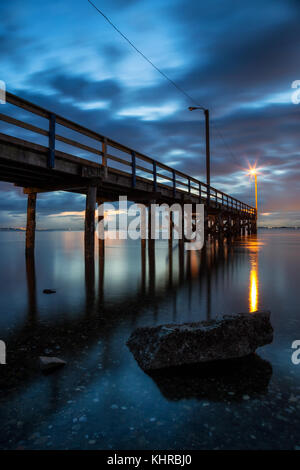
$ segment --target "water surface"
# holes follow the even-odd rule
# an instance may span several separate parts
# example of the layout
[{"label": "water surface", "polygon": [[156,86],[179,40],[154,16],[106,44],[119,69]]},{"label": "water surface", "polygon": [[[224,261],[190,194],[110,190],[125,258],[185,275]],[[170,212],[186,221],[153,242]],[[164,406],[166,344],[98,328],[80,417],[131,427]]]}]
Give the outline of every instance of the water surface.
[{"label": "water surface", "polygon": [[[299,293],[300,230],[269,230],[260,232],[257,236],[243,237],[230,244],[212,243],[203,252],[185,252],[184,257],[175,243],[171,252],[166,241],[157,241],[155,261],[142,253],[139,241],[114,240],[107,243],[103,260],[96,251],[94,260],[83,259],[83,232],[37,232],[35,259],[24,260],[24,232],[0,232],[0,296],[1,300],[0,337],[7,345],[7,365],[1,367],[0,448],[7,449],[290,449],[300,447],[299,427],[300,395],[300,365],[294,365],[291,360],[293,340],[300,339]],[[125,345],[132,331],[139,326],[210,319],[228,313],[252,311],[269,308],[274,329],[274,342],[257,350],[257,356],[246,363],[232,363],[229,367],[199,371],[195,368],[187,368],[183,374],[144,374]],[[67,367],[50,375],[42,375],[36,362],[40,355],[53,355],[66,359]],[[56,295],[43,295],[44,288],[56,289]]]}]

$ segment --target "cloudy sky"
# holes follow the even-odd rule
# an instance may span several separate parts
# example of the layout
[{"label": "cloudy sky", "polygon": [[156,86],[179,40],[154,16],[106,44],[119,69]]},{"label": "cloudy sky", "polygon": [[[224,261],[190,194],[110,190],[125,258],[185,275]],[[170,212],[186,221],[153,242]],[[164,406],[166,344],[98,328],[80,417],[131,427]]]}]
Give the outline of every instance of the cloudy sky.
[{"label": "cloudy sky", "polygon": [[[299,0],[238,0],[109,0],[93,0],[134,44],[198,103],[210,109],[212,120],[212,185],[250,203],[254,204],[254,186],[244,171],[251,163],[260,167],[260,220],[262,225],[300,225],[300,150],[299,145],[300,106],[292,102],[292,82],[299,79],[300,36],[299,32],[300,4]],[[129,46],[95,10],[86,0],[12,0],[0,3],[0,64],[0,79],[5,81],[8,90],[108,136],[178,169],[205,181],[204,123],[202,113],[191,113],[186,109],[191,103]],[[38,227],[82,227],[83,196],[60,192],[38,196]],[[0,227],[25,225],[26,197],[12,185],[0,182]],[[2,133],[6,128],[5,123],[0,123]]]}]

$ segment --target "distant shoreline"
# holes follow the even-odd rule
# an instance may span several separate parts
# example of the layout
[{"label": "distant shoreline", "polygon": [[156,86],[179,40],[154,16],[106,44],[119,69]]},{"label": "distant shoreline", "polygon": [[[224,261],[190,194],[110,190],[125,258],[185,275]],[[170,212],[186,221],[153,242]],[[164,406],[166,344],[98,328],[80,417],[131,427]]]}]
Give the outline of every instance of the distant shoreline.
[{"label": "distant shoreline", "polygon": [[[60,229],[61,228],[57,228],[55,229],[36,229],[36,232],[84,232],[84,229],[70,229],[66,228]],[[292,230],[300,230],[300,227],[298,226],[293,227],[291,226],[270,227],[266,226],[262,226],[257,228],[259,229],[257,230],[277,230],[281,229]],[[10,228],[3,227],[5,228],[0,228],[0,232],[24,232],[27,231],[23,228],[14,228],[8,227]]]}]

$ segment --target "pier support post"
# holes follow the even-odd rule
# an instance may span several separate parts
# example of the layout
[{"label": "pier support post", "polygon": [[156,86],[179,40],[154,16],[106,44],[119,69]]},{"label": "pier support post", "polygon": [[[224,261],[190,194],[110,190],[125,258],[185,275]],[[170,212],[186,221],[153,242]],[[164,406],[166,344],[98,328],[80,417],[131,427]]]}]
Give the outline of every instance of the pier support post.
[{"label": "pier support post", "polygon": [[184,203],[182,203],[181,206],[181,220],[179,220],[180,226],[181,224],[181,238],[179,238],[179,245],[184,251],[185,235],[185,218]]},{"label": "pier support post", "polygon": [[245,236],[245,219],[243,218],[241,222],[241,228],[242,236]]},{"label": "pier support post", "polygon": [[85,252],[85,277],[86,299],[86,313],[89,315],[91,311],[91,307],[93,306],[95,298],[95,263],[94,256],[89,256],[87,252]]},{"label": "pier support post", "polygon": [[[105,234],[104,230],[100,229],[100,225],[99,225],[98,226],[98,242],[99,254],[99,258],[104,258],[105,254]],[[103,209],[102,211],[100,210],[99,212],[99,206],[100,206],[105,202],[98,199],[97,201],[98,207],[98,224],[100,224],[102,221],[103,223],[104,216]]]},{"label": "pier support post", "polygon": [[87,193],[86,200],[85,223],[85,256],[90,257],[94,256],[94,249],[95,241],[94,243],[95,233],[95,216],[96,202],[97,186],[90,186]]},{"label": "pier support post", "polygon": [[173,238],[174,224],[173,215],[173,211],[170,211],[169,216],[169,234],[168,245],[169,251],[172,251],[173,247]]},{"label": "pier support post", "polygon": [[29,195],[28,193],[27,206],[27,215],[26,238],[26,255],[30,255],[34,253],[35,241],[36,216],[36,201],[37,193],[30,193]]},{"label": "pier support post", "polygon": [[237,233],[239,237],[241,234],[241,219],[239,216],[237,219]]},{"label": "pier support post", "polygon": [[251,220],[247,219],[247,234],[250,235],[251,235],[251,226],[250,221]]},{"label": "pier support post", "polygon": [[205,244],[208,239],[208,234],[209,230],[208,223],[208,211],[206,205],[204,208],[204,242]]},{"label": "pier support post", "polygon": [[156,200],[150,200],[148,208],[148,249],[149,271],[149,288],[151,292],[155,292],[155,235],[155,229],[156,231],[155,222],[155,211],[152,213],[151,209],[152,205],[156,204]]},{"label": "pier support post", "polygon": [[232,220],[230,215],[228,215],[227,220],[227,231],[226,229],[227,235],[228,240],[232,235]]},{"label": "pier support post", "polygon": [[168,246],[168,250],[169,264],[168,262],[169,270],[169,279],[168,283],[170,288],[172,286],[173,268],[173,250],[174,222],[174,218],[173,211],[170,211],[169,216],[169,235]]},{"label": "pier support post", "polygon": [[146,211],[143,207],[140,214],[141,218],[140,224],[141,244],[141,291],[144,295],[146,288],[146,231],[147,227],[146,220]]}]

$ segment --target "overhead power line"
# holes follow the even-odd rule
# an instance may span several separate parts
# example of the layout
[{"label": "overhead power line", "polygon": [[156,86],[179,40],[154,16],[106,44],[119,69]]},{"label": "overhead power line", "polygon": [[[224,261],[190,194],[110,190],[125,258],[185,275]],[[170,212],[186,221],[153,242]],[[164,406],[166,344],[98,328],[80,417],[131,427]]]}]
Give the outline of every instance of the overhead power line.
[{"label": "overhead power line", "polygon": [[212,120],[212,124],[215,129],[217,132],[224,146],[226,147],[229,154],[234,161],[240,163],[240,160],[235,153],[230,147],[227,143],[219,127],[216,122]]},{"label": "overhead power line", "polygon": [[[145,60],[162,76],[167,80],[181,93],[195,105],[198,106],[203,107],[189,94],[179,85],[173,80],[166,75],[166,73],[161,70],[140,50],[133,44],[131,40],[129,40],[125,34],[121,32],[119,28],[114,24],[91,0],[87,0],[90,4],[115,30],[141,57]],[[220,130],[215,123],[213,123],[223,142],[230,154],[232,158],[237,159],[237,157],[234,153],[229,147],[224,138]]]},{"label": "overhead power line", "polygon": [[173,80],[170,78],[152,62],[149,58],[132,43],[114,24],[94,3],[90,0],[87,1],[94,7],[94,8],[98,13],[102,15],[102,16],[127,42],[135,51],[139,54],[158,72],[166,79],[180,92],[187,98],[193,102],[196,106],[200,106],[194,99]]}]

